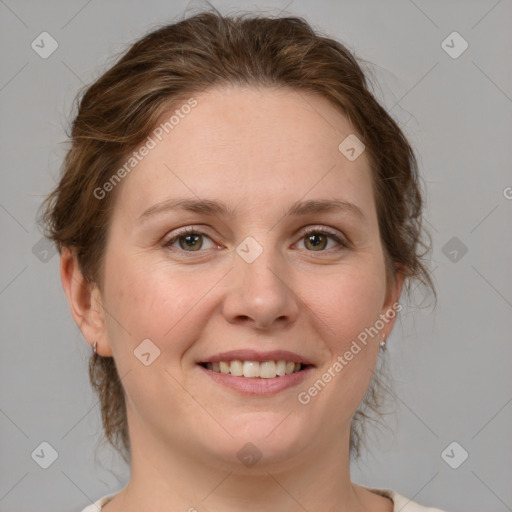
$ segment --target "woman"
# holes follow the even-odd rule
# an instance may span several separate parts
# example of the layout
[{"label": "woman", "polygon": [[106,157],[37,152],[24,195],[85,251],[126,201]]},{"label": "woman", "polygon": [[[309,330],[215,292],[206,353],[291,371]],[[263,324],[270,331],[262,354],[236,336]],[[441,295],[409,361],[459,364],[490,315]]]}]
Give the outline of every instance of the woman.
[{"label": "woman", "polygon": [[131,463],[131,480],[121,492],[102,497],[83,511],[243,510],[432,511],[391,490],[369,488],[350,482],[350,458],[359,456],[365,410],[378,410],[380,388],[374,375],[399,312],[401,292],[417,280],[434,290],[422,258],[422,202],[414,153],[397,125],[369,92],[365,77],[352,54],[342,44],[319,35],[301,18],[226,17],[206,12],[151,32],[137,43],[82,96],[72,130],[72,146],[64,161],[62,180],[46,202],[45,222],[61,253],[61,278],[74,318],[92,349],[90,380],[99,396],[106,438]]}]

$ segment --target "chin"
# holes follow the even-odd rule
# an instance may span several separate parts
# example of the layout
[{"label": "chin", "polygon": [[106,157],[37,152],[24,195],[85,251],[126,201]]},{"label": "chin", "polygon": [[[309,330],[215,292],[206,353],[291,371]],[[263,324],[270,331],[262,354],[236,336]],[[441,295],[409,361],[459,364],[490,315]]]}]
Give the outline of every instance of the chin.
[{"label": "chin", "polygon": [[[256,411],[238,415],[230,421],[226,416],[220,423],[234,436],[222,435],[222,439],[213,442],[212,448],[216,450],[218,457],[232,466],[233,462],[244,465],[249,468],[256,467],[262,468],[274,464],[285,462],[299,453],[312,441],[305,425],[298,423],[299,418],[291,412],[291,409],[285,412],[267,412]],[[304,422],[308,418],[302,418]]]}]

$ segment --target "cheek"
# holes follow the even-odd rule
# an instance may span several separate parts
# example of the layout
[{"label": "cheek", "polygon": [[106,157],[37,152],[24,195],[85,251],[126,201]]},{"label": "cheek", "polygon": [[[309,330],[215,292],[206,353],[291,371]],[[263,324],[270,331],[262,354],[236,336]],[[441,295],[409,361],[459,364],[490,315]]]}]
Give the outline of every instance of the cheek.
[{"label": "cheek", "polygon": [[314,297],[315,303],[310,302],[309,305],[320,320],[317,325],[322,329],[322,336],[331,357],[320,371],[329,382],[326,387],[328,391],[319,393],[318,406],[325,406],[336,412],[340,424],[347,420],[347,412],[352,414],[362,401],[370,383],[379,352],[379,336],[373,328],[380,315],[384,290],[384,280],[376,281],[371,271],[357,270],[353,268],[348,272],[334,277],[324,283],[323,293],[319,293]]},{"label": "cheek", "polygon": [[116,356],[126,357],[133,355],[133,351],[144,339],[150,339],[160,350],[162,356],[169,355],[173,361],[179,361],[179,354],[183,353],[195,336],[198,336],[203,323],[196,318],[204,308],[197,304],[199,300],[214,284],[215,276],[183,271],[178,272],[166,263],[152,261],[148,258],[134,257],[121,257],[121,250],[116,253],[112,252],[107,262],[105,275],[110,277],[105,282],[105,298],[107,325],[109,337],[117,352]]},{"label": "cheek", "polygon": [[373,325],[379,317],[383,301],[385,286],[383,278],[377,277],[367,268],[350,267],[344,271],[317,281],[318,286],[312,288],[310,281],[306,289],[307,300],[305,301],[324,324],[326,329],[326,339],[331,340],[331,349],[345,350],[345,347],[363,331]]},{"label": "cheek", "polygon": [[[329,357],[316,376],[308,385],[299,391],[303,393],[297,397],[301,404],[307,404],[305,410],[309,412],[311,428],[326,429],[334,436],[345,427],[362,402],[368,389],[379,354],[378,336],[372,337],[366,333],[378,320],[384,292],[384,280],[368,266],[347,265],[343,270],[328,278],[316,279],[315,294],[311,293],[311,288],[303,288],[310,300],[306,303],[314,313],[316,320],[315,330],[328,349]],[[329,411],[331,422],[320,425],[325,410]]]}]

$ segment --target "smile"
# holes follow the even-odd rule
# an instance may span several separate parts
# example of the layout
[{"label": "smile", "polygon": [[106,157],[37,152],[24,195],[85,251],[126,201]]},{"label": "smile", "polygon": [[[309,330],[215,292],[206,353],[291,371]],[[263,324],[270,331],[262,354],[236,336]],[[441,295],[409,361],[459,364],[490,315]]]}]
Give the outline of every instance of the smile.
[{"label": "smile", "polygon": [[304,369],[307,365],[284,360],[272,361],[274,360],[260,362],[256,361],[248,361],[234,360],[232,361],[226,361],[203,363],[199,363],[205,368],[214,372],[238,377],[270,379],[296,373]]}]

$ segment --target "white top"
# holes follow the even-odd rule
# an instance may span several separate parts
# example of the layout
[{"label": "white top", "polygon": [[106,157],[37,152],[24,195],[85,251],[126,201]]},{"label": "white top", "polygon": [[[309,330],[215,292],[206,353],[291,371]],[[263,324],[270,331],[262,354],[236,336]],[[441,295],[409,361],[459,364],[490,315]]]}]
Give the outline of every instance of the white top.
[{"label": "white top", "polygon": [[[359,484],[359,485],[375,493],[392,499],[394,505],[393,512],[446,512],[437,508],[425,507],[403,496],[392,490],[386,489],[378,489],[366,487]],[[98,512],[102,510],[102,506],[107,504],[117,493],[104,496],[85,508],[82,512]]]}]

